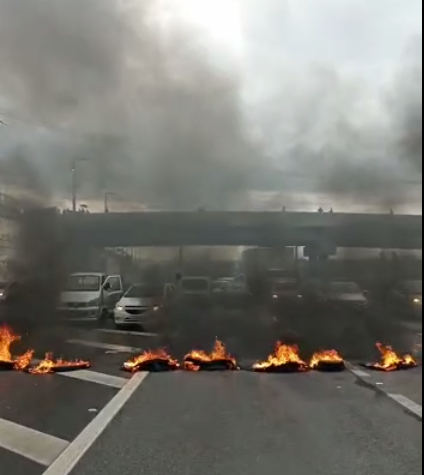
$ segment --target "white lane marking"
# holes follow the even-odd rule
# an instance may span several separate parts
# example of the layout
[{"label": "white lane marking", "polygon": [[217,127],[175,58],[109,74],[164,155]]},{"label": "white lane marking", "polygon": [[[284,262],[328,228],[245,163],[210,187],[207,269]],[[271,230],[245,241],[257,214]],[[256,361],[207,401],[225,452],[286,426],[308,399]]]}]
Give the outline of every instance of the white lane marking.
[{"label": "white lane marking", "polygon": [[72,340],[67,340],[66,343],[90,347],[103,349],[120,353],[138,353],[143,351],[142,349],[138,348],[131,347],[111,344],[99,342],[88,341],[86,340],[74,339]]},{"label": "white lane marking", "polygon": [[105,329],[97,329],[96,331],[104,333],[112,334],[125,335],[133,336],[150,337],[158,337],[159,335],[160,334],[146,332],[128,331],[123,330]]},{"label": "white lane marking", "polygon": [[149,373],[138,373],[133,377],[97,416],[50,466],[42,475],[68,475],[101,435],[115,417],[145,380]]},{"label": "white lane marking", "polygon": [[370,374],[364,371],[356,366],[349,363],[346,364],[346,365],[349,371],[359,378],[370,378],[371,376]]},{"label": "white lane marking", "polygon": [[396,402],[409,411],[417,416],[421,419],[422,419],[422,406],[414,402],[410,399],[400,394],[388,393],[387,392],[388,397]]},{"label": "white lane marking", "polygon": [[94,383],[114,388],[121,389],[128,383],[128,379],[106,374],[88,370],[80,370],[75,372],[63,373],[57,373],[58,375],[66,377]]},{"label": "white lane marking", "polygon": [[0,447],[1,447],[44,466],[49,466],[70,444],[66,441],[34,430],[0,418]]}]

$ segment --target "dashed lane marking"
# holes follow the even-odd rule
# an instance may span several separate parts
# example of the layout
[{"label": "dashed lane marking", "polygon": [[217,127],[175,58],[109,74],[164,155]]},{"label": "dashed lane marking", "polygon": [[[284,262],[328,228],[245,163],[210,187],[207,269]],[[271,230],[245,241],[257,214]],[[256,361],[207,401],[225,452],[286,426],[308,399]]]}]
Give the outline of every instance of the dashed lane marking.
[{"label": "dashed lane marking", "polygon": [[69,442],[34,430],[0,418],[0,447],[31,460],[43,466],[48,466],[69,446]]},{"label": "dashed lane marking", "polygon": [[108,329],[97,329],[96,331],[109,334],[113,334],[124,335],[132,336],[151,337],[157,337],[160,335],[156,333],[143,332],[131,331],[122,330]]},{"label": "dashed lane marking", "polygon": [[379,393],[384,395],[402,407],[410,414],[417,417],[422,420],[422,406],[416,403],[404,395],[395,393],[391,393],[385,390],[381,385],[373,383],[371,379],[371,375],[364,371],[351,364],[347,364],[347,367],[351,373],[352,373],[367,385],[367,387],[371,388],[378,391]]},{"label": "dashed lane marking", "polygon": [[418,417],[422,420],[422,406],[414,402],[410,399],[400,394],[390,393],[386,393],[390,399],[394,400],[396,402],[406,409],[409,412]]},{"label": "dashed lane marking", "polygon": [[118,393],[109,403],[97,416],[65,450],[61,454],[42,475],[68,475],[92,446],[136,391],[147,378],[148,373],[137,373]]},{"label": "dashed lane marking", "polygon": [[371,378],[371,375],[356,366],[349,363],[346,364],[346,365],[349,371],[359,378]]},{"label": "dashed lane marking", "polygon": [[67,342],[65,343],[95,348],[103,349],[116,352],[117,353],[139,353],[143,351],[142,349],[138,348],[131,347],[111,344],[78,339],[67,340]]},{"label": "dashed lane marking", "polygon": [[95,383],[114,388],[121,389],[127,384],[128,380],[124,378],[97,372],[89,370],[80,370],[75,372],[63,373],[58,373],[59,375],[84,381]]}]

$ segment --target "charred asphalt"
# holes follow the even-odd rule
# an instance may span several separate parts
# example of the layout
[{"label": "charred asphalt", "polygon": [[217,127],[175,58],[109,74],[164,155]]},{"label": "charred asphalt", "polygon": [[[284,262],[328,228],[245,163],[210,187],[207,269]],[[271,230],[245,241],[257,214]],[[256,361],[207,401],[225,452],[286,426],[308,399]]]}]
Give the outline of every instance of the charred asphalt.
[{"label": "charred asphalt", "polygon": [[[422,401],[422,368],[407,373],[369,374],[353,365],[344,373],[315,373],[274,375],[245,372],[140,374],[133,375],[121,371],[122,363],[134,353],[167,345],[175,357],[182,358],[188,350],[196,348],[210,350],[215,337],[222,338],[231,353],[247,364],[266,357],[278,337],[284,337],[283,323],[263,309],[252,308],[242,311],[191,309],[178,325],[160,335],[115,332],[111,327],[97,328],[58,326],[23,342],[23,346],[35,345],[39,359],[48,350],[59,356],[92,360],[93,366],[89,371],[41,376],[15,372],[0,373],[0,473],[18,475],[160,475],[273,475],[278,472],[293,475],[368,475],[378,473],[389,475],[417,475],[422,473],[422,430],[420,412]],[[287,338],[305,329],[301,325],[296,329],[288,329]],[[300,334],[300,344],[307,340],[307,335]]]}]

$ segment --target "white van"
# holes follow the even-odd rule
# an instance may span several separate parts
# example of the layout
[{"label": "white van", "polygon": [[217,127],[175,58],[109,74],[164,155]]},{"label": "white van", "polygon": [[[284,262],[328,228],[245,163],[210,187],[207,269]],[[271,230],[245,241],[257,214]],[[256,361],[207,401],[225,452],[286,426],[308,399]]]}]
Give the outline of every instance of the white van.
[{"label": "white van", "polygon": [[58,311],[64,318],[75,321],[96,321],[112,315],[116,304],[121,298],[123,294],[123,286],[121,276],[117,275],[108,276],[102,273],[93,273],[85,272],[83,273],[76,273],[69,276],[67,283],[61,295]]}]

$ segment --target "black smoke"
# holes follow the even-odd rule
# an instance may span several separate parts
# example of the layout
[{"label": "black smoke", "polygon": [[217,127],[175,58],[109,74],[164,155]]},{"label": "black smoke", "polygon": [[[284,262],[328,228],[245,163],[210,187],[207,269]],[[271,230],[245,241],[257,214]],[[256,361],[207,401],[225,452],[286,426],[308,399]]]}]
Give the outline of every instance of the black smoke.
[{"label": "black smoke", "polygon": [[54,0],[0,0],[0,97],[7,97],[7,105],[28,122],[57,131],[55,137],[43,138],[43,143],[48,145],[45,155],[37,158],[35,163],[56,195],[69,193],[69,170],[72,159],[84,157],[89,161],[83,168],[81,186],[86,196],[96,199],[107,189],[118,193],[124,199],[143,202],[161,209],[225,208],[244,203],[246,185],[256,153],[248,138],[241,108],[237,80],[211,59],[199,41],[181,28],[163,27],[157,2],[130,3],[117,0],[64,0],[59,3]]}]

